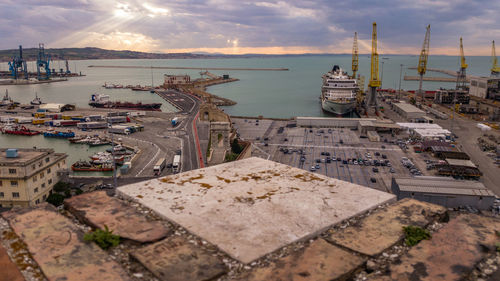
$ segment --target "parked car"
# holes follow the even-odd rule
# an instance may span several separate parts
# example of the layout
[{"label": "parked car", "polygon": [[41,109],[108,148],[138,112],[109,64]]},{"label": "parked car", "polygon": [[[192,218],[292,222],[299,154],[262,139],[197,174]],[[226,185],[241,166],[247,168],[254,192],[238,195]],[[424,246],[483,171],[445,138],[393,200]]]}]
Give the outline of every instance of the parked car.
[{"label": "parked car", "polygon": [[376,183],[376,179],[372,177],[371,179],[370,177],[370,181],[373,183]]},{"label": "parked car", "polygon": [[374,167],[373,166],[372,170],[374,173],[378,173],[379,172],[378,168]]}]

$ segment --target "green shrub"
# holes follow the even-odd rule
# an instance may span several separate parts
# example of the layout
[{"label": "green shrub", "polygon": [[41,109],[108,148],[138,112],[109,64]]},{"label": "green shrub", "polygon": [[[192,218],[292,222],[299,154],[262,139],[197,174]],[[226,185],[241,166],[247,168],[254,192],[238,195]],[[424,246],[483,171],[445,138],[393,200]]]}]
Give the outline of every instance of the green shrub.
[{"label": "green shrub", "polygon": [[120,242],[120,236],[116,235],[113,234],[113,231],[110,231],[106,225],[104,230],[98,229],[92,232],[86,233],[84,236],[84,240],[87,241],[92,241],[96,243],[99,247],[105,250],[111,247],[113,247],[117,246]]},{"label": "green shrub", "polygon": [[79,188],[78,188],[76,189],[75,190],[75,195],[78,195],[83,194],[83,190]]},{"label": "green shrub", "polygon": [[243,148],[243,146],[239,144],[238,139],[236,138],[232,141],[231,146],[231,151],[236,154],[240,154],[242,152]]},{"label": "green shrub", "polygon": [[53,193],[48,196],[46,201],[51,204],[57,207],[61,205],[63,202],[65,198],[63,195],[57,193]]},{"label": "green shrub", "polygon": [[69,189],[70,185],[69,183],[63,182],[58,182],[54,185],[53,190],[56,192],[64,192]]},{"label": "green shrub", "polygon": [[417,245],[420,241],[426,239],[430,239],[431,235],[429,231],[420,227],[416,226],[407,226],[402,228],[405,234],[405,241],[406,245],[411,246]]}]

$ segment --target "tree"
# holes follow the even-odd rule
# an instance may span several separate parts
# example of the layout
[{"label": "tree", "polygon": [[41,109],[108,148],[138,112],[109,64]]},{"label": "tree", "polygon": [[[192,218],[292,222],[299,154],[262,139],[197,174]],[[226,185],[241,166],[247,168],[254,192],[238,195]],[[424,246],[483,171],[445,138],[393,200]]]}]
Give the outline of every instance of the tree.
[{"label": "tree", "polygon": [[236,154],[240,154],[242,150],[242,146],[239,143],[237,138],[236,138],[232,141],[231,146],[231,148],[232,152]]},{"label": "tree", "polygon": [[46,201],[51,204],[57,207],[61,205],[63,202],[65,198],[63,195],[57,193],[53,193],[48,196]]}]

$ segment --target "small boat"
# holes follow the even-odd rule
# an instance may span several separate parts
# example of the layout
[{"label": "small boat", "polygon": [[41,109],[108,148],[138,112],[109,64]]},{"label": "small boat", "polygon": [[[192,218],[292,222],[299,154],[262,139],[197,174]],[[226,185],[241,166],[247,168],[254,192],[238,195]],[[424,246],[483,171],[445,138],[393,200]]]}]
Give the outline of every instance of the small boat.
[{"label": "small boat", "polygon": [[93,172],[97,171],[98,172],[113,171],[114,169],[112,164],[105,163],[101,164],[94,164],[88,161],[76,161],[70,168],[74,171],[82,171]]},{"label": "small boat", "polygon": [[53,132],[44,132],[44,137],[62,138],[73,138],[75,137],[75,133],[70,131],[66,132],[62,132],[57,131]]},{"label": "small boat", "polygon": [[32,130],[29,129],[24,126],[7,126],[2,129],[2,133],[7,134],[19,135],[32,136],[37,135],[41,133],[40,131]]},{"label": "small boat", "polygon": [[14,104],[13,100],[9,97],[7,88],[5,94],[5,95],[0,102],[0,106],[9,106],[13,104]]},{"label": "small boat", "polygon": [[39,105],[44,104],[41,100],[37,95],[37,92],[35,97],[36,98],[29,103],[32,105]]}]

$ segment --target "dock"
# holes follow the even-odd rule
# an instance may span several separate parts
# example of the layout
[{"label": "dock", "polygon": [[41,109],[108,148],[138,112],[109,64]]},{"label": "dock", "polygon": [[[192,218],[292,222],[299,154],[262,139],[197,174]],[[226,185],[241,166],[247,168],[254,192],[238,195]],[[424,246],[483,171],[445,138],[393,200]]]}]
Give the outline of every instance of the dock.
[{"label": "dock", "polygon": [[162,66],[163,67],[155,66],[124,66],[102,65],[91,65],[87,67],[102,68],[124,68],[147,69],[174,69],[197,70],[228,70],[251,71],[287,71],[290,69],[286,68],[246,68],[224,67],[190,67],[170,66],[166,67]]},{"label": "dock", "polygon": [[18,80],[12,79],[4,80],[0,80],[0,85],[22,85],[41,84],[45,84],[50,83],[67,81],[69,79],[63,78],[55,78],[57,79],[41,80],[36,80],[16,79]]}]

